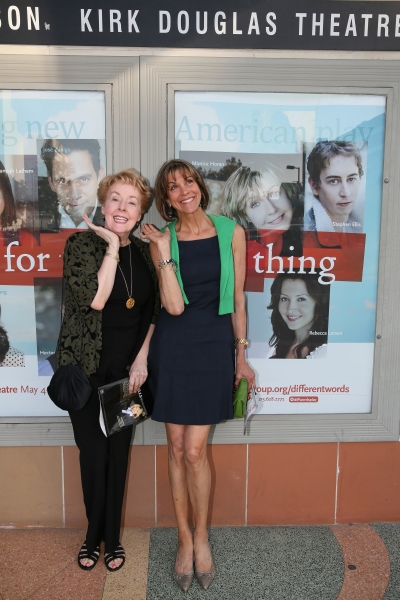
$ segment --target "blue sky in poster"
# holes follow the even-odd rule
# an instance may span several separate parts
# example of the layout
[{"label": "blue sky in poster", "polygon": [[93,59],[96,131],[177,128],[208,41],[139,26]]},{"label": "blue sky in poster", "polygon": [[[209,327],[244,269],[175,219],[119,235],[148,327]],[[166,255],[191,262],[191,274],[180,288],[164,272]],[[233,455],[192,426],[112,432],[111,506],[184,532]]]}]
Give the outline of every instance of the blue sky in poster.
[{"label": "blue sky in poster", "polygon": [[[242,152],[289,153],[301,152],[301,143],[306,142],[314,142],[320,139],[341,139],[347,134],[346,139],[354,139],[352,132],[357,129],[356,138],[368,142],[371,132],[366,122],[385,114],[385,105],[383,96],[370,96],[311,94],[289,94],[189,93],[181,92],[176,94],[176,139],[181,141],[182,149],[191,150],[238,151]],[[207,131],[203,126],[199,137],[199,126],[207,123],[214,127],[212,140],[206,139]],[[216,134],[218,124],[221,128],[220,140]],[[208,146],[206,142],[212,142],[212,147]]]},{"label": "blue sky in poster", "polygon": [[105,98],[103,92],[64,91],[42,92],[33,90],[28,92],[16,91],[4,91],[0,92],[1,140],[1,154],[36,154],[36,139],[55,138],[67,139],[71,138],[92,139],[105,139]]},{"label": "blue sky in poster", "polygon": [[[381,209],[385,114],[385,100],[384,96],[316,94],[229,93],[215,92],[205,93],[181,92],[176,94],[175,122],[177,146],[180,150],[198,151],[243,153],[296,154],[302,155],[304,142],[314,143],[321,139],[342,139],[356,142],[367,143],[367,159],[364,220],[364,230],[366,238],[363,278],[362,282],[335,282],[331,288],[329,327],[331,331],[342,331],[342,337],[330,337],[329,342],[374,342]],[[255,341],[266,342],[269,326],[258,317],[264,314],[268,316],[269,293],[265,292],[261,294],[249,293],[249,337]],[[266,290],[270,286],[266,280]]]}]

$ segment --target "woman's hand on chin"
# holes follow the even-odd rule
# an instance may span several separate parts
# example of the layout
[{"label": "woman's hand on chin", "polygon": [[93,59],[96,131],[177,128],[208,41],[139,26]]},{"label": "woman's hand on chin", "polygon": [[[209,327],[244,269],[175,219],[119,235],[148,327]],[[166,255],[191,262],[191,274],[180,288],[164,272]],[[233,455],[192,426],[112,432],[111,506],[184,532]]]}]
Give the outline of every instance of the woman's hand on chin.
[{"label": "woman's hand on chin", "polygon": [[90,229],[95,232],[98,236],[106,241],[109,247],[117,251],[120,246],[120,240],[118,235],[110,230],[103,227],[94,225],[90,220],[87,215],[83,215],[83,219]]}]

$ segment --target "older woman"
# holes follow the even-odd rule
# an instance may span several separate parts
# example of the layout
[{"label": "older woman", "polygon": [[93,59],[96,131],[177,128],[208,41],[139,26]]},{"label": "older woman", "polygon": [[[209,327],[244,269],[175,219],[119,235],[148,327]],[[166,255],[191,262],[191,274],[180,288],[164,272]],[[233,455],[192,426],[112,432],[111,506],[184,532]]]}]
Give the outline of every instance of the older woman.
[{"label": "older woman", "polygon": [[[253,386],[255,376],[245,359],[246,335],[245,299],[243,291],[245,272],[245,236],[242,228],[226,217],[206,215],[205,211],[209,200],[207,189],[198,171],[190,164],[181,160],[172,160],[162,166],[156,179],[156,203],[161,216],[171,222],[162,233],[151,225],[142,225],[142,236],[151,241],[150,250],[159,278],[162,309],[152,342],[149,360],[150,384],[155,400],[153,419],[165,423],[169,449],[169,475],[178,527],[179,544],[173,577],[185,592],[192,582],[194,561],[198,580],[205,590],[209,587],[216,573],[208,540],[207,519],[210,488],[210,470],[207,458],[207,440],[211,425],[233,417],[232,402],[233,383],[245,376]],[[189,498],[193,509],[195,525],[194,536],[190,530],[188,512]]]},{"label": "older woman", "polygon": [[253,171],[248,167],[241,167],[230,176],[224,187],[222,199],[221,214],[225,215],[234,220],[245,228],[248,239],[248,244],[253,245],[261,244],[265,246],[272,243],[274,255],[302,255],[302,247],[301,232],[303,220],[303,201],[299,183],[284,183],[284,174],[269,166],[262,171]]},{"label": "older woman", "polygon": [[147,354],[157,308],[157,282],[147,245],[132,235],[150,202],[151,192],[144,178],[129,168],[114,175],[107,176],[99,183],[98,196],[104,218],[104,227],[94,226],[87,217],[86,222],[91,230],[73,234],[67,241],[64,254],[64,275],[66,280],[65,311],[57,348],[57,365],[79,364],[88,377],[93,387],[93,392],[87,404],[81,410],[70,413],[76,443],[80,451],[81,477],[88,524],[86,538],[78,557],[78,565],[85,570],[93,569],[99,557],[101,540],[105,541],[105,563],[110,572],[121,568],[125,560],[124,550],[119,542],[120,522],[132,428],[127,428],[107,439],[100,429],[97,387],[130,376],[130,391],[137,391],[147,378]]}]

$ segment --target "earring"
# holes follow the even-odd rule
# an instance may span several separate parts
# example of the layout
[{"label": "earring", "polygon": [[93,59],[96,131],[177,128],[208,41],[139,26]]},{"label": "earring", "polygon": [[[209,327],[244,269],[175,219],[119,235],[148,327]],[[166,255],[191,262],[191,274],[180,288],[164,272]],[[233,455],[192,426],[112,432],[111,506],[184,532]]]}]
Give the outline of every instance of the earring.
[{"label": "earring", "polygon": [[169,219],[173,219],[174,215],[173,209],[170,203],[167,203],[167,208],[166,212],[167,216]]},{"label": "earring", "polygon": [[201,200],[199,205],[201,209],[202,208],[203,208],[204,205],[203,200],[203,195],[201,195]]}]

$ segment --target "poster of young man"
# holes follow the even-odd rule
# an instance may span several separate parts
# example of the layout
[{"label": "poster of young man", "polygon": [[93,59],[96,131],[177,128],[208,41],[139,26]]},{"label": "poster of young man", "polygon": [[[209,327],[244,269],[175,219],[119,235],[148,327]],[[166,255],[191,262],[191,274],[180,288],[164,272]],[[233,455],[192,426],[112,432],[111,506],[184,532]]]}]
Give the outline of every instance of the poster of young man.
[{"label": "poster of young man", "polygon": [[368,413],[371,409],[374,337],[375,331],[385,114],[385,98],[378,96],[317,94],[266,93],[180,92],[175,95],[175,119],[176,155],[189,161],[201,170],[212,198],[211,211],[231,217],[244,227],[247,240],[247,292],[249,359],[257,374],[257,414],[293,414]]},{"label": "poster of young man", "polygon": [[[94,224],[102,224],[103,220],[97,197],[98,184],[104,175],[104,151],[104,141],[100,142],[94,139],[50,139],[44,141],[38,140],[38,161],[40,174],[38,185],[39,206],[41,223],[41,231],[45,233],[50,231],[57,232],[61,229],[71,230],[89,228],[82,218],[86,214]],[[43,163],[47,174],[43,177]]]},{"label": "poster of young man", "polygon": [[308,248],[316,247],[356,249],[363,241],[362,237],[363,229],[365,197],[365,179],[364,174],[367,170],[368,143],[358,143],[342,140],[324,140],[309,148],[305,145],[305,150],[307,173],[307,182],[305,187],[306,209],[304,220],[304,246]]}]

